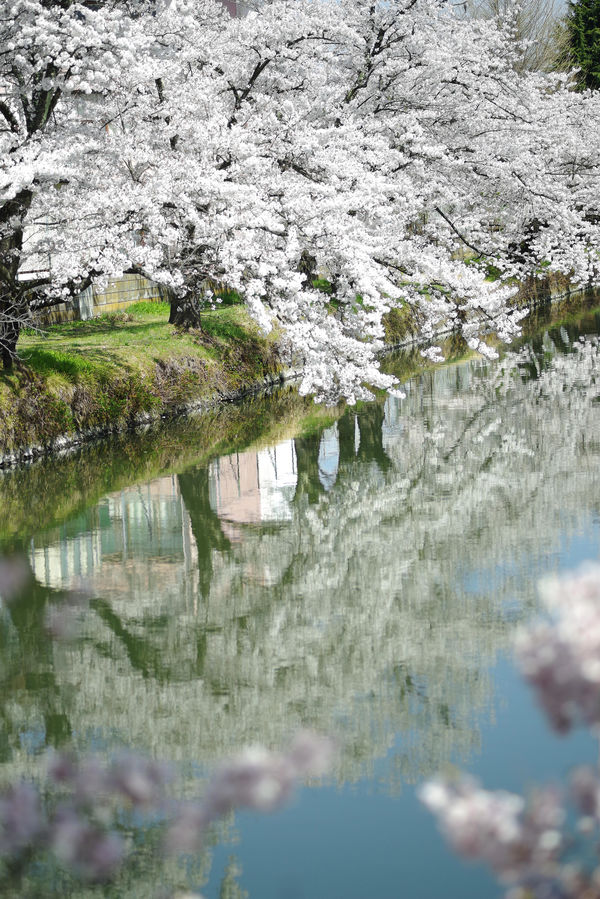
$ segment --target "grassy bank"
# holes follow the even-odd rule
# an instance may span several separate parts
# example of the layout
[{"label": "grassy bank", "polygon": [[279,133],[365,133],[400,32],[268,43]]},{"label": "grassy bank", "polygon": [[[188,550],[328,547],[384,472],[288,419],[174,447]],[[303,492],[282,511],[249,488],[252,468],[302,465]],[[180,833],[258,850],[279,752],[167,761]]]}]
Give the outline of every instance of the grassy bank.
[{"label": "grassy bank", "polygon": [[[169,304],[157,302],[141,302],[124,311],[85,322],[73,322],[49,327],[44,333],[24,332],[19,343],[20,359],[11,373],[0,371],[0,461],[27,458],[29,448],[57,448],[64,439],[73,441],[83,436],[123,430],[134,423],[176,413],[191,404],[207,405],[279,376],[281,368],[274,339],[262,337],[241,303],[231,302],[203,315],[203,330],[182,332],[168,324]],[[523,329],[530,334],[551,319],[580,315],[587,302],[597,304],[597,295],[569,297],[531,316]],[[389,315],[385,327],[388,346],[412,340],[416,324],[409,309],[400,309]],[[419,349],[404,354],[397,376],[402,381],[426,367]],[[450,334],[441,341],[447,360],[459,361],[470,354],[461,338]]]},{"label": "grassy bank", "polygon": [[227,305],[204,314],[202,331],[177,332],[168,322],[169,307],[167,303],[140,302],[127,311],[84,322],[75,322],[52,326],[43,333],[25,332],[19,342],[19,359],[12,372],[0,372],[0,457],[33,446],[51,446],[58,438],[92,430],[120,429],[144,417],[158,417],[192,402],[213,401],[217,395],[227,396],[279,374],[280,366],[274,340],[261,336],[241,305]]}]

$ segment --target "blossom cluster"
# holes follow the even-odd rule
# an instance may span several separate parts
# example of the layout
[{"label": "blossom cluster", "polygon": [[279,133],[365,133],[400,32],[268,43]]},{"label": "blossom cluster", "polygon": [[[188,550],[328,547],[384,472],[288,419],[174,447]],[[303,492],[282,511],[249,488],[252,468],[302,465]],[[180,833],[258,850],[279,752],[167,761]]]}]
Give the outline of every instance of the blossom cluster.
[{"label": "blossom cluster", "polygon": [[310,776],[320,776],[326,773],[332,760],[333,744],[330,740],[318,737],[308,731],[297,734],[287,753],[273,753],[261,747],[251,747],[221,766],[216,772],[202,800],[181,804],[175,817],[167,832],[166,844],[169,851],[192,851],[198,848],[208,825],[238,807],[242,807],[261,812],[271,812],[288,800],[298,779]]},{"label": "blossom cluster", "polygon": [[[578,860],[573,847],[582,850],[582,858],[594,858],[600,823],[600,775],[591,767],[579,767],[571,774],[567,791],[550,788],[539,790],[526,800],[519,795],[501,791],[486,791],[472,778],[463,777],[455,781],[432,780],[420,789],[420,798],[429,810],[438,817],[442,830],[452,847],[465,858],[485,864],[508,886],[507,899],[597,899],[600,895],[600,864],[588,866]],[[567,826],[570,808],[576,829],[572,832]],[[587,850],[580,841],[590,839],[590,845]]]},{"label": "blossom cluster", "polygon": [[475,780],[463,778],[456,782],[430,781],[421,788],[420,796],[425,805],[440,818],[444,832],[455,849],[467,858],[484,862],[505,880],[526,880],[549,867],[558,857],[563,847],[563,836],[560,830],[566,816],[555,790],[540,791],[528,805],[520,796],[503,791],[490,792],[479,787]]},{"label": "blossom cluster", "polygon": [[[106,824],[108,811],[114,800],[126,801],[136,808],[155,806],[164,798],[168,774],[165,766],[128,753],[117,758],[107,767],[94,758],[79,760],[67,755],[57,755],[49,761],[47,784],[44,791],[25,781],[12,785],[0,799],[0,858],[18,863],[21,859],[43,849],[50,849],[58,860],[83,878],[94,881],[106,880],[112,876],[125,858],[125,844],[122,838]],[[43,799],[51,787],[52,803]]]},{"label": "blossom cluster", "polygon": [[56,754],[49,760],[47,781],[42,789],[24,781],[14,784],[0,796],[0,861],[10,861],[14,869],[40,851],[50,850],[59,862],[83,879],[98,882],[111,879],[127,857],[126,841],[114,825],[118,810],[126,806],[141,812],[158,813],[165,822],[164,850],[168,853],[199,850],[207,827],[219,818],[240,807],[266,812],[274,810],[288,800],[299,778],[322,775],[327,771],[332,757],[333,743],[306,731],[296,736],[287,752],[277,753],[258,747],[249,748],[222,766],[211,780],[203,797],[187,801],[172,799],[167,792],[173,775],[168,765],[131,753],[120,754],[107,765],[92,757],[80,759],[68,754]]},{"label": "blossom cluster", "polygon": [[493,330],[505,341],[520,333],[512,280],[490,280],[489,270],[513,278],[562,271],[581,283],[598,281],[596,247],[600,239],[596,188],[600,159],[593,125],[600,120],[600,99],[591,93],[573,93],[566,75],[523,72],[509,20],[485,23],[454,15],[450,5],[428,0],[393,3],[362,0],[263,0],[240,19],[231,19],[217,0],[157,2],[49,4],[43,0],[5,0],[0,42],[7,49],[0,59],[0,247],[0,317],[9,296],[19,300],[15,322],[45,303],[59,300],[93,277],[100,284],[129,270],[148,276],[171,291],[174,317],[196,316],[214,301],[215,284],[237,291],[262,329],[277,327],[283,353],[303,371],[301,390],[327,402],[366,398],[366,386],[391,387],[377,360],[390,310],[397,310],[424,341],[450,328],[460,332],[471,348],[493,357],[485,336]]}]

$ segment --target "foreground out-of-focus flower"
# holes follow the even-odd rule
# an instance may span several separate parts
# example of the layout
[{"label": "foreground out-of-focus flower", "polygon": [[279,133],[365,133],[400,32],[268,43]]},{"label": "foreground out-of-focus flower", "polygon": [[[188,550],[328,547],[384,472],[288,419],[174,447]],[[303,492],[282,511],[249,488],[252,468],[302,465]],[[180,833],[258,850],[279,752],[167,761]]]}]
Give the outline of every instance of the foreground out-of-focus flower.
[{"label": "foreground out-of-focus flower", "polygon": [[332,741],[307,732],[302,732],[296,737],[287,753],[272,752],[260,747],[251,747],[225,763],[217,771],[201,801],[183,804],[167,834],[167,848],[171,851],[190,851],[199,845],[206,827],[216,819],[239,807],[244,807],[263,812],[272,811],[282,805],[290,796],[296,781],[302,777],[322,775],[330,767],[333,751]]},{"label": "foreground out-of-focus flower", "polygon": [[[166,788],[171,772],[165,764],[124,752],[108,765],[93,757],[78,759],[73,754],[57,753],[48,760],[48,780],[43,793],[31,783],[18,783],[0,796],[0,857],[10,861],[50,849],[59,861],[85,880],[102,883],[113,877],[125,858],[125,842],[110,827],[124,801],[138,811],[167,812]],[[257,747],[246,750],[219,768],[202,799],[171,804],[172,821],[167,830],[166,847],[172,851],[192,851],[199,846],[205,828],[219,817],[240,806],[264,812],[277,808],[289,797],[298,778],[322,774],[328,769],[332,753],[332,743],[305,731],[296,737],[287,753],[276,753]],[[47,797],[53,797],[46,813]]]},{"label": "foreground out-of-focus flower", "polygon": [[81,581],[76,589],[71,589],[60,596],[60,601],[48,604],[45,615],[45,625],[49,636],[56,640],[70,640],[78,636],[83,614],[87,611],[91,595],[85,582]]},{"label": "foreground out-of-focus flower", "polygon": [[555,730],[564,733],[580,722],[592,727],[600,725],[600,565],[588,564],[575,573],[559,578],[546,579],[540,583],[540,594],[552,617],[551,621],[538,624],[520,636],[517,645],[517,657],[526,680],[534,686],[539,701]]},{"label": "foreground out-of-focus flower", "polygon": [[600,778],[597,771],[588,766],[581,766],[572,773],[570,779],[571,795],[576,808],[581,816],[578,822],[579,830],[590,831],[595,827],[600,819]]},{"label": "foreground out-of-focus flower", "polygon": [[0,856],[6,856],[17,854],[26,848],[44,832],[44,818],[38,793],[33,786],[27,783],[21,782],[11,787],[0,799]]},{"label": "foreground out-of-focus flower", "polygon": [[169,765],[128,752],[118,755],[107,768],[98,758],[92,757],[79,760],[67,753],[51,755],[48,766],[48,775],[54,783],[71,788],[73,800],[80,805],[84,805],[116,796],[127,800],[136,807],[157,806],[164,798],[165,788],[171,777]]},{"label": "foreground out-of-focus flower", "polygon": [[0,598],[6,602],[10,602],[17,598],[24,590],[31,578],[31,572],[24,558],[17,556],[6,558],[0,558]]},{"label": "foreground out-of-focus flower", "polygon": [[123,859],[125,851],[123,841],[115,833],[98,828],[81,814],[69,807],[58,809],[53,819],[49,834],[49,844],[59,860],[70,867],[83,878],[94,881],[104,881],[109,879],[119,867]]},{"label": "foreground out-of-focus flower", "polygon": [[115,759],[108,772],[108,784],[116,792],[128,800],[136,807],[156,806],[164,799],[165,788],[171,777],[171,772],[168,765],[154,760],[141,758],[132,753],[125,753]]},{"label": "foreground out-of-focus flower", "polygon": [[[597,862],[598,848],[596,843],[582,849],[581,864],[577,863],[574,848],[589,834],[595,842],[600,821],[600,777],[598,771],[588,766],[578,768],[571,774],[569,794],[574,806],[575,818],[569,819],[555,789],[538,790],[526,803],[522,797],[504,792],[487,792],[467,777],[454,782],[438,779],[425,784],[420,791],[421,800],[438,818],[442,829],[452,846],[463,856],[486,863],[501,879],[515,882],[506,899],[600,899],[600,866]],[[541,582],[540,593],[552,617],[549,621],[535,625],[519,637],[517,652],[524,675],[533,686],[552,727],[562,734],[581,722],[597,731],[600,721],[600,565],[588,564],[575,573]],[[570,833],[565,824],[571,819],[576,826]]]},{"label": "foreground out-of-focus flower", "polygon": [[502,791],[491,792],[480,788],[475,780],[463,778],[455,782],[432,780],[420,789],[420,798],[429,809],[436,814],[451,845],[461,854],[468,858],[486,863],[502,878],[511,880],[527,877],[534,872],[545,868],[557,858],[562,848],[561,828],[565,814],[556,792],[548,790],[536,794],[527,806],[521,796]]}]

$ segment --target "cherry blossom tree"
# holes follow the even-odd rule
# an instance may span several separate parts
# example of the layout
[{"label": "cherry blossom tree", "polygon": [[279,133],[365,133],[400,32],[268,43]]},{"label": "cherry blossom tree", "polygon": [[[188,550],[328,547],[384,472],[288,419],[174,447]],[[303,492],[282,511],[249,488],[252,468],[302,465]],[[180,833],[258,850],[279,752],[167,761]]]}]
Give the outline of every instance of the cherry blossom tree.
[{"label": "cherry blossom tree", "polygon": [[[492,329],[505,341],[516,335],[521,314],[512,303],[514,284],[488,280],[490,270],[512,278],[555,268],[585,282],[596,279],[598,151],[589,122],[599,120],[599,100],[586,94],[575,98],[565,77],[517,72],[514,36],[496,22],[463,21],[439,0],[405,0],[401,2],[275,0],[232,20],[219,2],[180,0],[150,7],[139,2],[134,18],[107,5],[81,14],[75,6],[49,8],[46,14],[89,23],[90,72],[70,74],[71,95],[92,90],[84,115],[74,102],[56,102],[42,140],[35,137],[37,182],[29,181],[27,215],[35,221],[57,222],[55,229],[31,235],[31,256],[52,252],[51,282],[44,294],[56,296],[89,278],[137,271],[171,288],[173,323],[199,326],[201,309],[219,284],[238,291],[264,331],[277,326],[284,357],[303,366],[302,391],[326,402],[367,397],[365,386],[391,387],[376,361],[384,336],[383,319],[392,307],[404,310],[424,340],[449,327],[461,331],[472,347],[493,355],[483,338]],[[8,297],[31,293],[37,284],[18,280],[25,212],[10,248],[14,271]],[[114,60],[109,67],[90,35],[106,19]],[[9,196],[17,197],[17,173]]]},{"label": "cherry blossom tree", "polygon": [[464,15],[485,19],[501,19],[508,20],[516,41],[520,42],[520,57],[517,62],[519,68],[548,71],[556,68],[564,54],[563,4],[556,0],[468,0],[458,9],[464,9]]},{"label": "cherry blossom tree", "polygon": [[[96,114],[86,98],[103,99],[143,49],[142,31],[135,26],[135,3],[58,0],[5,0],[0,18],[0,227],[0,349],[4,366],[10,367],[20,327],[28,321],[30,310],[45,301],[54,276],[47,273],[47,254],[63,239],[59,227],[54,226],[53,240],[44,241],[45,224],[54,222],[54,216],[41,223],[31,204],[46,192],[54,196],[62,183],[68,180],[67,149],[78,147],[81,166],[85,164],[82,125],[102,127],[101,102]],[[78,269],[71,287],[80,286],[95,272]],[[142,1],[136,6],[141,13],[147,5]],[[36,243],[30,251],[27,243]]]}]

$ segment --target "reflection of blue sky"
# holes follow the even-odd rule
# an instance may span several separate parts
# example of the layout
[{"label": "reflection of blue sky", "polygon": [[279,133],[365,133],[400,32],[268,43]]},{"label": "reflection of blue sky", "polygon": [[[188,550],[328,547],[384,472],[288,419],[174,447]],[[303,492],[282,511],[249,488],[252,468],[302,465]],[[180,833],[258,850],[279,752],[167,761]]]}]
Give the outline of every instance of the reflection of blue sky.
[{"label": "reflection of blue sky", "polygon": [[[509,559],[491,568],[480,568],[464,573],[461,582],[465,590],[475,595],[487,595],[496,591],[503,595],[507,595],[506,584],[512,582],[515,586],[515,591],[523,584],[550,574],[562,572],[579,567],[583,563],[590,560],[597,561],[600,557],[600,523],[597,518],[591,516],[578,534],[560,534],[555,545],[546,547],[546,551],[536,557],[526,552],[520,557]],[[522,595],[514,595],[515,605],[521,608]]]},{"label": "reflection of blue sky", "polygon": [[[350,786],[303,789],[293,805],[274,816],[238,815],[236,819],[236,845],[226,844],[215,849],[210,881],[202,890],[207,899],[215,899],[227,859],[233,852],[243,868],[240,883],[252,899],[442,899],[498,899],[505,894],[483,868],[461,862],[446,846],[431,815],[422,808],[411,785],[406,785],[399,796],[391,797],[385,787],[379,792],[377,783],[387,784],[397,756],[406,750],[406,735],[399,736],[385,758],[375,762],[374,777]],[[594,762],[597,746],[589,735],[580,731],[566,738],[553,736],[510,659],[502,658],[495,668],[496,706],[488,718],[481,721],[481,751],[470,765],[470,770],[486,787],[528,793],[535,785],[559,781],[575,764]]]},{"label": "reflection of blue sky", "polygon": [[[318,466],[319,480],[327,492],[335,485],[339,464],[339,439],[337,422],[333,426],[323,431],[320,442],[318,460]],[[356,450],[356,422],[355,424],[355,452]]]}]

